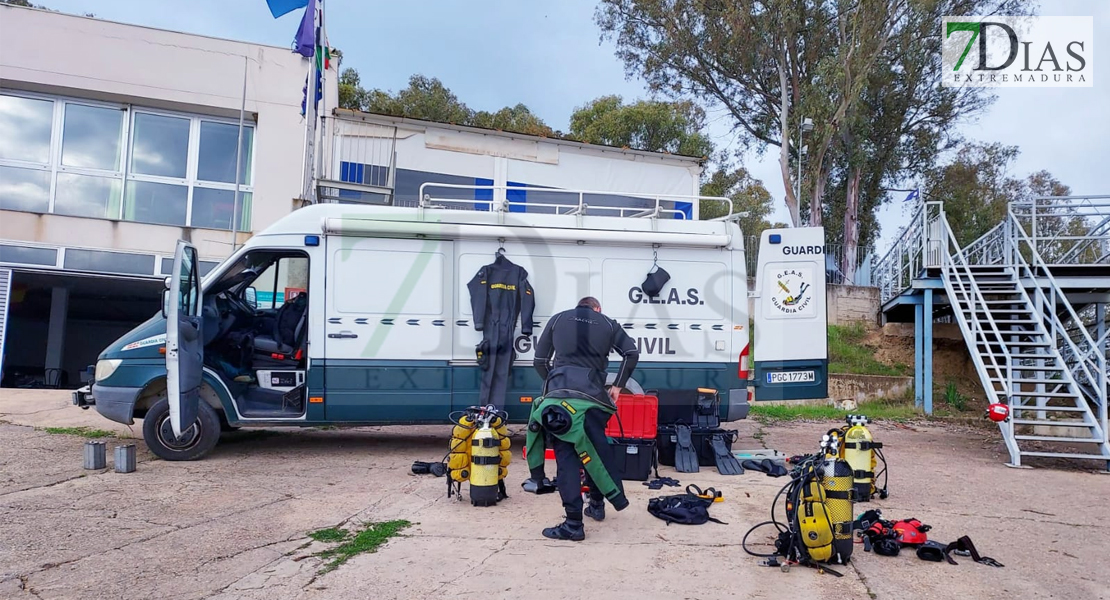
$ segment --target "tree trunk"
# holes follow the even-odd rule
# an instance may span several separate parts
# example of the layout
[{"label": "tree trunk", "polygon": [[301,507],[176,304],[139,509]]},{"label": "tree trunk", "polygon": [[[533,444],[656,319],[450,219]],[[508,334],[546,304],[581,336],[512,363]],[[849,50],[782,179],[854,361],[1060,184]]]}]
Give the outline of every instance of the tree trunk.
[{"label": "tree trunk", "polygon": [[827,143],[819,151],[811,172],[813,172],[813,194],[810,205],[810,226],[815,227],[823,226],[823,196],[829,175],[824,163],[827,147]]},{"label": "tree trunk", "polygon": [[858,258],[859,224],[859,201],[860,183],[862,175],[862,170],[858,165],[850,168],[847,184],[844,220],[843,227],[843,250],[841,262],[841,268],[846,284],[852,284],[854,280]]},{"label": "tree trunk", "polygon": [[800,219],[799,200],[795,195],[790,171],[789,158],[790,133],[789,128],[789,109],[790,103],[788,91],[788,85],[785,62],[786,58],[785,53],[777,62],[780,84],[780,96],[781,102],[779,118],[780,122],[781,138],[779,163],[785,190],[785,202],[794,228],[800,226]]}]

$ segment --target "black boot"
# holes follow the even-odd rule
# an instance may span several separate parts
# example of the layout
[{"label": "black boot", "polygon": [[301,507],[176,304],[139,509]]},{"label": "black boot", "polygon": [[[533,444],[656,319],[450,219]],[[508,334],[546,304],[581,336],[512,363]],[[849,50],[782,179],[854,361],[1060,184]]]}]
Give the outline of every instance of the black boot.
[{"label": "black boot", "polygon": [[605,507],[604,500],[595,501],[591,499],[583,512],[587,516],[596,521],[603,521],[605,518]]},{"label": "black boot", "polygon": [[557,540],[580,541],[585,540],[585,534],[582,520],[576,520],[566,519],[564,522],[554,527],[545,528],[542,533],[544,537]]}]

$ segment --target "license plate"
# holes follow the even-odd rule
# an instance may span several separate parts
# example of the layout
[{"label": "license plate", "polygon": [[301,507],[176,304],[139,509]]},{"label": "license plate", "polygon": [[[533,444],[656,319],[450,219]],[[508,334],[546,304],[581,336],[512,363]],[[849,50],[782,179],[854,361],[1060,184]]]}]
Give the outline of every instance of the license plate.
[{"label": "license plate", "polygon": [[785,383],[808,382],[815,382],[815,371],[796,371],[794,372],[775,372],[767,373],[767,383]]}]

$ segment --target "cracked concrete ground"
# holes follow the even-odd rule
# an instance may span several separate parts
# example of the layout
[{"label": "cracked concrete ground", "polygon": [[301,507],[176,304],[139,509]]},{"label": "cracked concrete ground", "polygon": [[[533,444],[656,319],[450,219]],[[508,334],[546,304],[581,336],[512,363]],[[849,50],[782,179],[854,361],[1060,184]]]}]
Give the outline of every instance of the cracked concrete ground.
[{"label": "cracked concrete ground", "polygon": [[[840,579],[799,568],[787,573],[761,566],[740,548],[741,536],[754,524],[767,518],[769,504],[784,481],[753,473],[724,478],[711,469],[687,476],[664,467],[661,474],[724,491],[726,500],[710,511],[728,525],[666,526],[645,511],[646,499],[661,494],[627,481],[632,506],[599,524],[588,522],[585,543],[558,543],[541,538],[539,530],[560,520],[557,496],[534,496],[518,492],[524,464],[514,461],[509,482],[511,498],[494,508],[480,509],[446,499],[444,479],[409,475],[411,461],[438,459],[446,446],[447,427],[274,430],[270,436],[244,431],[228,435],[207,459],[191,463],[169,463],[153,458],[139,440],[139,470],[130,474],[81,470],[82,437],[49,434],[34,427],[85,425],[127,434],[95,413],[68,406],[68,397],[56,391],[2,390],[0,400],[0,598],[217,598],[221,599],[456,598],[731,598],[1024,598],[1109,599],[1110,527],[1099,517],[1110,493],[1110,476],[1093,473],[1095,464],[1041,462],[1035,470],[1008,470],[997,432],[927,424],[906,428],[880,424],[874,430],[886,447],[891,469],[891,498],[870,504],[893,518],[916,517],[933,526],[930,537],[944,542],[969,534],[981,552],[1007,565],[999,570],[957,557],[958,566],[920,561],[910,551],[892,559],[858,551]],[[358,555],[334,571],[318,577],[322,561],[313,554],[331,546],[309,540],[307,533],[321,528],[402,518],[415,524],[373,554]],[[738,447],[770,446],[790,454],[811,450],[832,422],[765,426],[743,421]]]}]

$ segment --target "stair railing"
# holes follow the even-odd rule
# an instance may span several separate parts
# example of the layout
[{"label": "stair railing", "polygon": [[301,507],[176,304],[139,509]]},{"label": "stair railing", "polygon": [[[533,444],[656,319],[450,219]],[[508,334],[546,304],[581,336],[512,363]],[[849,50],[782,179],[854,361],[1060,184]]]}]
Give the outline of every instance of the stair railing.
[{"label": "stair railing", "polygon": [[[1009,406],[1013,389],[1013,359],[1004,341],[1003,335],[977,282],[968,259],[955,237],[947,221],[941,202],[928,202],[928,209],[937,213],[930,220],[938,225],[940,240],[930,240],[941,243],[945,251],[941,252],[943,277],[950,293],[958,290],[963,296],[962,302],[952,294],[949,300],[962,331],[973,343],[969,351],[980,359],[974,362],[984,387],[988,393],[995,394],[995,380],[1002,384]],[[1013,460],[1019,460],[1020,456],[1014,436],[1014,425],[1011,419],[998,424],[1004,433],[1004,438]],[[1002,360],[990,349],[995,345],[1001,350]],[[970,317],[965,317],[960,302],[966,303]],[[978,348],[980,340],[985,347],[983,351]],[[981,311],[986,318],[977,316]],[[993,378],[990,374],[990,368],[995,373]]]},{"label": "stair railing", "polygon": [[913,280],[919,276],[925,267],[924,248],[925,218],[924,207],[922,204],[914,213],[905,229],[888,251],[876,264],[872,274],[872,285],[880,289],[880,301],[884,303],[911,287]]},{"label": "stair railing", "polygon": [[[1012,210],[1008,210],[1007,218],[1014,243],[1011,252],[1011,259],[1018,272],[1019,279],[1026,277],[1033,282],[1034,293],[1047,311],[1039,311],[1042,322],[1048,321],[1047,331],[1062,360],[1068,361],[1067,356],[1071,356],[1075,362],[1074,368],[1065,362],[1067,376],[1075,382],[1079,373],[1093,384],[1096,407],[1098,411],[1097,426],[1105,442],[1107,431],[1107,363],[1106,358],[1084,327],[1079,329],[1080,344],[1087,349],[1083,352],[1071,337],[1056,308],[1063,305],[1067,317],[1078,324],[1082,322],[1043,259],[1033,241],[1028,235]],[[1040,276],[1047,283],[1048,295],[1040,283]],[[1027,249],[1028,261],[1023,254],[1022,245]],[[1080,389],[1076,381],[1076,390]]]}]

